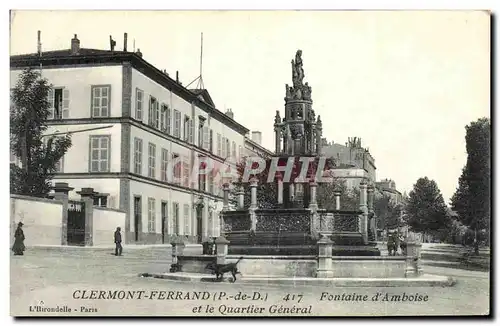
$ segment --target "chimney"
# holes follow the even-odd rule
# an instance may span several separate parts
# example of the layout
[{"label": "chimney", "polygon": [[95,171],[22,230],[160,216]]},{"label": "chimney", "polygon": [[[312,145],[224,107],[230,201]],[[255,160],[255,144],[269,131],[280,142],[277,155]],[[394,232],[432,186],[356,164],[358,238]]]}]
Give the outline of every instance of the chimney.
[{"label": "chimney", "polygon": [[128,37],[127,33],[124,33],[124,42],[123,51],[126,52],[127,52],[127,35]]},{"label": "chimney", "polygon": [[176,71],[176,82],[179,83],[179,73],[180,72]]},{"label": "chimney", "polygon": [[263,134],[259,131],[252,131],[252,135],[251,137],[252,141],[253,141],[258,144],[261,145],[262,135]]},{"label": "chimney", "polygon": [[225,115],[232,119],[234,119],[234,114],[231,109],[227,109],[229,110],[226,110]]},{"label": "chimney", "polygon": [[114,49],[116,45],[116,41],[112,39],[112,38],[111,34],[109,37],[110,41],[110,47],[111,51],[114,51]]},{"label": "chimney", "polygon": [[79,53],[80,47],[80,41],[77,37],[77,34],[74,34],[74,38],[71,41],[71,54],[73,55],[77,55]]},{"label": "chimney", "polygon": [[137,55],[142,58],[143,54],[142,56],[142,53],[139,48],[138,48],[136,52]]}]

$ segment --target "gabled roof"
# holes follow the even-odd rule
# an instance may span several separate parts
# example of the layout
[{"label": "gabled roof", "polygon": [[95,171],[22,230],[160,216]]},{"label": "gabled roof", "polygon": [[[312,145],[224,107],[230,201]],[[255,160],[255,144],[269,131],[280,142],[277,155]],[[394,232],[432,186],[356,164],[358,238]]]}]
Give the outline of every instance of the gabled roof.
[{"label": "gabled roof", "polygon": [[215,107],[215,105],[210,95],[206,89],[190,89],[188,90],[195,94],[204,101],[210,105]]}]

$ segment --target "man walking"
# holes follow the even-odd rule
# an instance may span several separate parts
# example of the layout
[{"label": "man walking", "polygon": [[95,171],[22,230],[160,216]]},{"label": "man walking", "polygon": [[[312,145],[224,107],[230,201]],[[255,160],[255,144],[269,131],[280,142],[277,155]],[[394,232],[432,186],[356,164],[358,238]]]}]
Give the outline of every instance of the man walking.
[{"label": "man walking", "polygon": [[121,241],[122,243],[121,232],[121,228],[119,227],[118,226],[114,234],[114,241],[116,246],[115,249],[115,256],[121,256],[122,254],[122,248]]}]

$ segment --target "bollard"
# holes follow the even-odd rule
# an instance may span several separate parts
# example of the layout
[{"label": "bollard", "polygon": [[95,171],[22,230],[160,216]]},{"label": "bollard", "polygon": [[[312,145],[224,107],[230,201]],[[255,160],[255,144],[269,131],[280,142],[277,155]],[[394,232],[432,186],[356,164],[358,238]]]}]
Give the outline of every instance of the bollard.
[{"label": "bollard", "polygon": [[217,264],[225,264],[226,257],[228,253],[228,246],[229,242],[225,237],[221,235],[215,240],[216,250],[216,254]]},{"label": "bollard", "polygon": [[332,251],[333,241],[330,240],[329,237],[324,234],[321,234],[321,239],[317,242],[318,246],[318,265],[316,278],[333,278],[332,261]]}]

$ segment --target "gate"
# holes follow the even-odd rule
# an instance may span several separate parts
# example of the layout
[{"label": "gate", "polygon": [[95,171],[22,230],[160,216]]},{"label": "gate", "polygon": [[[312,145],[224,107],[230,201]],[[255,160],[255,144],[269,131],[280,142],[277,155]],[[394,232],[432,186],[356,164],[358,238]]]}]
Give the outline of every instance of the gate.
[{"label": "gate", "polygon": [[85,246],[85,203],[82,201],[71,201],[71,199],[68,203],[68,212],[67,235],[67,241],[68,245],[72,245]]}]

